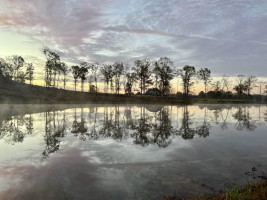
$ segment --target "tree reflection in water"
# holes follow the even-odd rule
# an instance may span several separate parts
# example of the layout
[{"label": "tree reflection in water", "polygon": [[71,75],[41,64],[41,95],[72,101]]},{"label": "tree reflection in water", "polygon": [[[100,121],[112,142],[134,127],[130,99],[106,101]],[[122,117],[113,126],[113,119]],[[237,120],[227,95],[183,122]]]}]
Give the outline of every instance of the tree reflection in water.
[{"label": "tree reflection in water", "polygon": [[[189,106],[174,107],[164,106],[147,106],[147,108],[143,106],[106,106],[102,107],[92,106],[75,109],[70,110],[66,115],[66,111],[49,111],[44,113],[44,118],[38,118],[39,114],[20,116],[14,116],[0,121],[0,139],[9,144],[14,144],[23,142],[26,136],[35,134],[35,129],[39,129],[41,123],[45,124],[43,133],[44,143],[43,157],[46,158],[51,154],[59,150],[62,139],[65,135],[69,133],[83,141],[90,140],[97,140],[103,138],[110,138],[119,142],[125,139],[131,139],[134,144],[142,146],[155,145],[162,148],[167,147],[172,143],[173,138],[180,136],[184,139],[192,139],[197,135],[200,137],[209,137],[212,125],[217,126],[223,130],[227,129],[229,124],[234,124],[237,130],[242,131],[253,131],[257,128],[256,123],[256,119],[251,116],[249,106],[227,106],[223,107],[218,105],[200,105],[198,109],[197,115],[193,114]],[[267,112],[263,111],[265,121],[267,121]],[[35,126],[35,120],[39,121]]]},{"label": "tree reflection in water", "polygon": [[65,111],[62,119],[59,119],[59,111],[54,111],[52,112],[45,112],[45,133],[44,137],[45,143],[45,148],[42,154],[44,158],[48,157],[50,154],[56,152],[58,149],[59,151],[60,142],[60,138],[62,138],[65,136],[66,132],[66,128]]},{"label": "tree reflection in water", "polygon": [[152,132],[153,138],[153,143],[155,143],[160,147],[167,147],[171,142],[171,136],[176,134],[178,132],[173,128],[172,123],[169,117],[170,111],[168,107],[163,107],[158,113],[156,117],[158,121],[158,123],[154,123],[153,126]]},{"label": "tree reflection in water", "polygon": [[193,122],[192,116],[188,110],[188,106],[184,106],[182,109],[182,115],[183,113],[181,124],[181,126],[178,132],[182,137],[184,139],[193,139],[194,136],[197,132],[196,128],[194,128],[192,127],[194,123]]},{"label": "tree reflection in water", "polygon": [[15,143],[19,143],[23,142],[25,135],[34,133],[33,132],[33,120],[31,115],[28,117],[20,116],[16,116],[9,118],[6,119],[0,122],[0,140],[3,139],[7,143],[14,145]]},{"label": "tree reflection in water", "polygon": [[236,123],[236,129],[240,131],[246,130],[250,131],[254,131],[256,129],[255,120],[252,120],[251,116],[250,118],[250,112],[248,107],[245,107],[239,106],[237,112],[232,116],[237,120]]},{"label": "tree reflection in water", "polygon": [[77,118],[76,107],[75,109],[74,120],[72,124],[71,134],[72,132],[76,138],[77,137],[79,136],[80,139],[84,141],[86,140],[86,136],[88,135],[87,133],[88,127],[87,129],[85,118],[84,120],[84,115],[83,108],[81,108],[81,117],[80,115],[81,119],[79,123],[77,120]]}]

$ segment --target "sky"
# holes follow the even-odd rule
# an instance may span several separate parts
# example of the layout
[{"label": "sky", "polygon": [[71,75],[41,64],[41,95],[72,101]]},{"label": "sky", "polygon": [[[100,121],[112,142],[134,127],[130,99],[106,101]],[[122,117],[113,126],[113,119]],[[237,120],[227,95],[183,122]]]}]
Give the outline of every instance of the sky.
[{"label": "sky", "polygon": [[180,68],[186,65],[192,65],[198,68],[205,67],[210,68],[213,74],[219,76],[224,75],[235,76],[239,74],[250,75],[266,78],[267,74],[266,66],[267,60],[267,0],[261,0],[125,0],[14,0],[0,0],[0,56],[20,55],[37,63],[37,71],[43,69],[44,57],[41,51],[44,46],[48,46],[60,53],[63,62],[78,63],[82,61],[97,62],[101,63],[119,61],[133,65],[134,60],[142,58],[148,58],[155,60],[165,56],[173,60],[176,68]]}]

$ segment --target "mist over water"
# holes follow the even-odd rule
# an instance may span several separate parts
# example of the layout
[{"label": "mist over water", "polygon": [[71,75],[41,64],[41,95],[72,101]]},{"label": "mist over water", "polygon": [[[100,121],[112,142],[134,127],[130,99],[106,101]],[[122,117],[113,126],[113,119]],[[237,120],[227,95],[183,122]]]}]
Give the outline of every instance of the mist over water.
[{"label": "mist over water", "polygon": [[[202,194],[216,194],[232,186],[258,180],[260,175],[267,172],[267,107],[262,105],[202,105],[180,106],[146,105],[102,105],[61,105],[55,106],[41,105],[29,106],[25,109],[22,105],[0,105],[0,199],[127,199],[157,199],[165,195],[190,196],[198,196]],[[252,166],[258,170],[252,171]]]}]

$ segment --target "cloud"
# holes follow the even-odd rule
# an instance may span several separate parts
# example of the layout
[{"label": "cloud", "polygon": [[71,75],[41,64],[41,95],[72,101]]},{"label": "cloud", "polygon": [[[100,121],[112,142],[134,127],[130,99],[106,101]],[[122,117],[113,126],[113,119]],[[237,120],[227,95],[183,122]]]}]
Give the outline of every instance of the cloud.
[{"label": "cloud", "polygon": [[[177,65],[192,64],[199,66],[210,66],[216,74],[227,73],[231,70],[238,74],[242,70],[248,70],[248,73],[253,72],[258,75],[262,75],[266,61],[265,54],[267,47],[267,29],[264,25],[267,19],[267,2],[263,0],[254,1],[250,0],[239,1],[231,0],[224,1],[218,0],[191,0],[187,1],[179,0],[134,0],[130,1],[114,0],[105,0],[101,1],[91,0],[65,0],[59,1],[49,0],[45,1],[39,0],[14,0],[10,1],[2,0],[0,4],[0,27],[5,27],[30,36],[37,42],[50,46],[59,51],[64,58],[72,62],[78,62],[84,59],[102,62],[120,60],[126,62],[132,62],[135,58],[148,57],[154,58],[162,56],[171,57]],[[251,70],[253,64],[253,71]]]},{"label": "cloud", "polygon": [[[62,49],[67,49],[70,47],[78,47],[83,44],[83,38],[87,37],[95,31],[99,29],[102,17],[104,17],[103,11],[107,0],[101,1],[101,2],[93,0],[82,0],[78,2],[71,0],[57,1],[49,0],[45,1],[39,0],[23,0],[21,1],[6,1],[5,6],[5,12],[0,13],[0,24],[1,26],[13,28],[22,33],[27,34],[43,43],[47,43]],[[78,52],[72,51],[76,53]]]}]

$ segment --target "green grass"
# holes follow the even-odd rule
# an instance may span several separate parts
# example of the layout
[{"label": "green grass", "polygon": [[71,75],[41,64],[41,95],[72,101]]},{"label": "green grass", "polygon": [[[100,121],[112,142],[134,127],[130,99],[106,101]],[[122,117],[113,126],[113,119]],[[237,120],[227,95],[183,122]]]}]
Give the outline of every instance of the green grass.
[{"label": "green grass", "polygon": [[[220,195],[207,197],[208,196],[197,198],[186,198],[183,200],[267,200],[267,180],[264,180],[255,184],[250,184],[250,183],[240,188],[235,187],[233,188],[228,189],[224,194]],[[161,200],[178,200],[178,198],[169,196],[171,197],[165,197]]]}]

